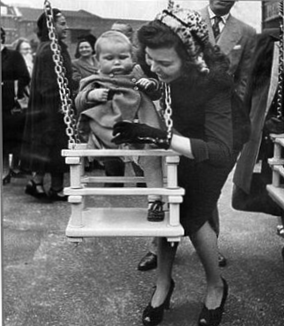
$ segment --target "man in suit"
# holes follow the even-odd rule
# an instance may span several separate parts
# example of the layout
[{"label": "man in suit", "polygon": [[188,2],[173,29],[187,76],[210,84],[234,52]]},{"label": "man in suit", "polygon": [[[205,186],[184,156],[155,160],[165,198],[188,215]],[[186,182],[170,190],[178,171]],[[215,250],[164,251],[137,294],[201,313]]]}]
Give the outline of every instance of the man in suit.
[{"label": "man in suit", "polygon": [[[252,69],[248,83],[248,89],[246,93],[245,103],[250,111],[251,127],[251,135],[249,140],[245,145],[237,162],[233,178],[233,188],[232,203],[233,209],[256,212],[261,212],[272,215],[280,216],[282,212],[281,208],[270,198],[266,189],[266,185],[272,182],[272,171],[268,163],[268,158],[273,155],[273,144],[267,136],[270,132],[277,133],[284,133],[283,122],[275,125],[276,129],[270,130],[269,125],[271,116],[275,116],[277,112],[279,103],[278,101],[279,55],[279,28],[264,29],[258,36],[253,61],[251,65]],[[261,161],[261,169],[257,172],[253,170],[260,157]]]},{"label": "man in suit", "polygon": [[[233,158],[231,168],[235,165],[237,158],[244,144],[248,141],[250,133],[250,127],[249,112],[246,112],[244,104],[244,97],[252,58],[254,51],[254,45],[256,37],[256,31],[250,26],[232,16],[230,12],[236,1],[228,0],[209,0],[209,5],[199,11],[201,15],[208,25],[209,36],[209,40],[213,45],[217,45],[227,56],[230,61],[230,66],[229,73],[233,76],[234,82],[234,90],[232,100],[233,132]],[[138,265],[138,270],[144,271],[156,268],[157,264],[157,260],[155,239],[153,239],[149,251],[141,260]],[[217,207],[210,224],[219,236],[219,217]],[[226,258],[219,252],[219,266],[224,267],[226,264]]]},{"label": "man in suit", "polygon": [[[209,0],[209,5],[199,11],[208,25],[209,37],[209,41],[214,45],[219,46],[223,53],[227,56],[230,61],[230,67],[229,72],[232,76],[234,81],[234,89],[232,99],[233,136],[233,158],[231,168],[233,168],[242,149],[244,144],[249,140],[250,132],[250,124],[249,113],[244,103],[244,99],[253,56],[255,48],[256,36],[256,32],[254,28],[231,15],[230,11],[234,5],[236,1],[213,0]],[[220,231],[218,210],[217,209],[212,219],[212,225],[218,236]],[[226,259],[219,252],[219,264],[226,264]]]}]

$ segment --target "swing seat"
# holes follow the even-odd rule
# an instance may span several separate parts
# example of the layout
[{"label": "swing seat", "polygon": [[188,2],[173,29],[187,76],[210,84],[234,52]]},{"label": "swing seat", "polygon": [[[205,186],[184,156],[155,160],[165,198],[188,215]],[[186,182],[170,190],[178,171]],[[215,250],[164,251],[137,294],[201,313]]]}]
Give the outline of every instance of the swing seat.
[{"label": "swing seat", "polygon": [[[184,230],[179,221],[179,207],[183,199],[184,189],[177,186],[177,166],[179,162],[179,155],[173,151],[157,150],[97,150],[87,149],[86,144],[78,144],[73,148],[68,149],[62,151],[62,155],[65,156],[66,163],[70,166],[70,187],[64,188],[64,194],[68,195],[68,201],[71,205],[71,215],[66,230],[66,235],[70,241],[79,242],[85,238],[100,237],[128,236],[165,237],[171,242],[178,242],[184,234]],[[101,187],[95,184],[101,183],[118,182],[128,183],[139,182],[144,181],[144,177],[123,177],[93,176],[85,175],[84,166],[85,159],[90,157],[94,158],[99,157],[121,157],[124,156],[160,156],[165,158],[166,168],[166,187],[162,188],[110,187]],[[169,208],[165,212],[165,219],[161,222],[149,222],[147,219],[147,208],[137,207],[86,207],[86,196],[132,196],[151,195],[163,195]]]},{"label": "swing seat", "polygon": [[271,134],[270,136],[274,144],[274,149],[273,156],[268,162],[272,170],[272,184],[267,185],[267,190],[269,195],[272,199],[274,201],[282,208],[283,212],[282,216],[279,217],[279,224],[277,227],[277,234],[284,238],[284,182],[283,184],[284,176],[284,150],[283,152],[284,144],[284,134]]}]

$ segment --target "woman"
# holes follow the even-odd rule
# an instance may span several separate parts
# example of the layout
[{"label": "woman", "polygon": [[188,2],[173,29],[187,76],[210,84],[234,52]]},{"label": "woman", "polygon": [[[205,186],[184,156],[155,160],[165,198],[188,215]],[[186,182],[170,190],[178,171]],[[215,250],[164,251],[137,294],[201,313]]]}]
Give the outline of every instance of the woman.
[{"label": "woman", "polygon": [[23,57],[25,61],[26,65],[30,75],[30,77],[32,77],[33,63],[33,58],[32,49],[29,41],[26,39],[20,38],[22,39],[19,39],[16,45],[15,50],[19,52]]},{"label": "woman", "polygon": [[[28,194],[40,199],[48,199],[54,201],[63,201],[68,199],[63,194],[63,188],[64,174],[68,169],[61,154],[61,150],[68,147],[68,142],[65,130],[66,129],[61,110],[61,104],[60,97],[55,70],[55,64],[52,57],[53,54],[50,48],[51,41],[49,39],[45,12],[39,18],[37,22],[38,30],[38,35],[40,42],[36,56],[31,84],[31,91],[24,136],[23,155],[25,159],[23,163],[29,170],[34,172],[34,175],[27,185],[25,192]],[[67,21],[59,9],[53,9],[52,13],[53,17],[55,30],[61,50],[66,77],[69,81],[68,85],[72,90],[72,71],[71,62],[67,47],[63,41],[67,35]],[[46,173],[51,173],[51,186],[46,195],[44,187],[44,177]]]},{"label": "woman", "polygon": [[[216,205],[223,185],[230,170],[230,164],[232,148],[231,100],[232,88],[232,82],[227,72],[229,63],[217,47],[213,47],[208,41],[208,35],[207,26],[199,14],[193,11],[180,9],[165,10],[153,21],[141,27],[138,33],[138,39],[145,51],[145,59],[151,70],[165,85],[167,103],[171,99],[173,127],[173,132],[166,132],[141,124],[134,124],[127,122],[118,122],[114,127],[114,142],[118,144],[122,143],[151,142],[162,148],[170,148],[182,155],[178,170],[179,178],[179,185],[184,188],[186,193],[181,208],[181,222],[185,231],[185,235],[189,236],[198,254],[205,271],[207,282],[207,290],[203,307],[199,319],[199,325],[219,326],[228,292],[228,286],[225,280],[221,277],[218,266],[217,236],[210,225],[209,220]],[[176,247],[172,247],[165,238],[160,238],[158,246],[158,274],[156,286],[150,302],[143,313],[143,325],[157,325],[162,321],[164,309],[168,309],[172,293],[174,289],[174,282],[171,276],[173,261],[176,251]]]},{"label": "woman", "polygon": [[[20,107],[15,102],[15,97],[19,100],[23,99],[24,95],[25,87],[29,84],[30,80],[29,74],[23,58],[17,51],[7,48],[5,44],[6,34],[5,30],[1,27],[1,62],[2,74],[1,78],[2,96],[2,109],[3,141],[3,172],[2,183],[6,184],[10,182],[11,178],[17,176],[19,172],[19,161],[25,121],[25,115],[19,112]],[[12,163],[10,159],[12,156]]]},{"label": "woman", "polygon": [[72,61],[72,66],[73,72],[72,76],[73,80],[79,84],[80,80],[93,74],[97,73],[98,69],[97,70],[97,65],[94,54],[95,53],[94,48],[96,41],[96,37],[90,34],[80,37],[77,46],[76,53],[75,55],[76,59]]}]

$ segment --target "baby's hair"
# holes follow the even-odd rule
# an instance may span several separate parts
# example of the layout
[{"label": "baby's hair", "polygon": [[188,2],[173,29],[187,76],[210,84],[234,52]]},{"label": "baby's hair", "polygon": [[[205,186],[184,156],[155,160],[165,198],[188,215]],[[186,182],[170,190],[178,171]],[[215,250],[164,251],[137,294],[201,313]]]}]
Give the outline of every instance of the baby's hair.
[{"label": "baby's hair", "polygon": [[111,44],[119,43],[123,43],[129,47],[129,50],[132,54],[132,45],[129,39],[123,33],[116,31],[112,30],[108,30],[110,31],[105,32],[98,38],[96,43],[95,46],[95,52],[97,57],[99,57],[101,50],[103,41],[107,41],[113,43]]}]

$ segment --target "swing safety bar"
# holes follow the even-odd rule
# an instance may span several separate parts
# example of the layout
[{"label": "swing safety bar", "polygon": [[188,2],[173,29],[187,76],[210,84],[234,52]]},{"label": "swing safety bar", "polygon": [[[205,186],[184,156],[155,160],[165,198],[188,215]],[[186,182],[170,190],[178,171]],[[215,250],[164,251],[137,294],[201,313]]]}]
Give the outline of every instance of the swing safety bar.
[{"label": "swing safety bar", "polygon": [[[270,197],[281,207],[284,213],[284,183],[283,184],[284,176],[284,134],[271,134],[270,136],[274,144],[274,151],[273,156],[268,162],[272,170],[272,184],[267,186],[267,190]],[[284,214],[279,217],[279,223],[277,227],[277,234],[284,238]]]},{"label": "swing safety bar", "polygon": [[[179,161],[179,155],[173,151],[169,150],[124,150],[112,149],[98,150],[88,149],[86,144],[72,144],[69,149],[62,150],[62,154],[65,158],[66,164],[70,165],[70,187],[65,187],[64,192],[68,197],[68,201],[71,205],[71,216],[66,229],[66,235],[71,242],[80,242],[84,238],[115,236],[132,236],[165,237],[171,242],[178,242],[184,234],[184,230],[180,223],[179,214],[180,205],[183,201],[184,189],[179,187],[177,181],[177,168]],[[165,158],[165,173],[166,185],[162,188],[140,188],[128,186],[129,187],[100,187],[99,183],[121,182],[125,183],[141,181],[145,178],[130,177],[88,176],[85,173],[85,160],[89,158],[110,157],[121,157],[123,156],[159,156]],[[169,208],[165,212],[165,219],[161,222],[149,222],[147,219],[147,208],[139,207],[88,207],[86,204],[86,197],[91,196],[119,196],[152,195],[163,195]]]}]

